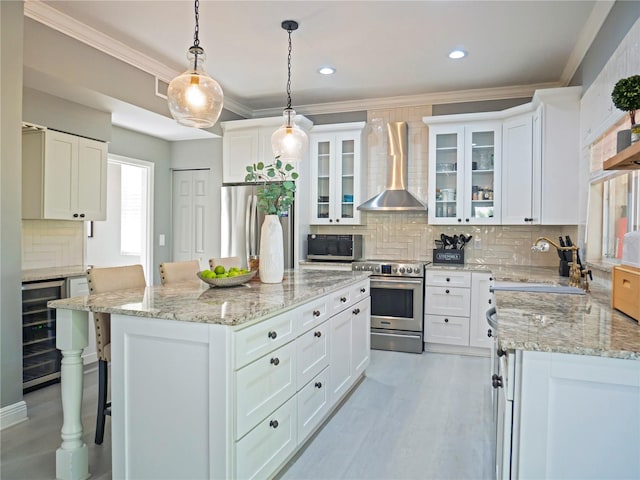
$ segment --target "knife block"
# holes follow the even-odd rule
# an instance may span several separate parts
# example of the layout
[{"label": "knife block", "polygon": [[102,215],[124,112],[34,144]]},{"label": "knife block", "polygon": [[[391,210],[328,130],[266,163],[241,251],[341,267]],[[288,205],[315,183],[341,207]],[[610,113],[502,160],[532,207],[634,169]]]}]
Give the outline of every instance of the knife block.
[{"label": "knife block", "polygon": [[564,260],[560,260],[559,267],[559,275],[563,277],[569,277],[570,275],[570,264],[572,263]]}]

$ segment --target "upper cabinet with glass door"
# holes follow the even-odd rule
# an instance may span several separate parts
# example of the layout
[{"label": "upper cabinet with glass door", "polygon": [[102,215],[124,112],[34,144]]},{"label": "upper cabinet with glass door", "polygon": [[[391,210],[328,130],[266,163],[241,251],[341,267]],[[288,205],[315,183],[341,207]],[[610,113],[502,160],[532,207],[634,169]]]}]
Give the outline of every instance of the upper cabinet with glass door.
[{"label": "upper cabinet with glass door", "polygon": [[311,224],[320,224],[351,225],[360,223],[360,216],[357,207],[362,201],[364,186],[364,168],[363,153],[366,149],[363,144],[362,129],[366,126],[364,122],[314,126],[310,135],[311,186]]},{"label": "upper cabinet with glass door", "polygon": [[[480,122],[482,123],[429,125],[429,222],[435,224],[474,224],[499,223],[500,216],[498,199],[500,184],[499,179],[501,128],[501,122]],[[430,117],[423,119],[428,125]]]}]

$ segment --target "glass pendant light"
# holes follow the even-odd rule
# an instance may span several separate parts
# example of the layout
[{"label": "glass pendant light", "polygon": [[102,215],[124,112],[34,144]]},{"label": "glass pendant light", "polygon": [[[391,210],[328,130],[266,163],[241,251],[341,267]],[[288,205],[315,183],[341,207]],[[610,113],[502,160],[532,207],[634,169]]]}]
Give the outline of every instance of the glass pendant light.
[{"label": "glass pendant light", "polygon": [[296,112],[291,107],[291,55],[292,49],[291,36],[291,32],[298,29],[298,22],[291,20],[284,20],[280,26],[288,32],[288,53],[287,68],[288,72],[287,83],[287,106],[283,113],[284,121],[282,126],[274,132],[271,139],[274,156],[279,157],[281,161],[289,163],[297,162],[303,159],[307,153],[308,143],[308,136],[300,127],[295,124],[295,118]]},{"label": "glass pendant light", "polygon": [[223,92],[218,82],[211,77],[204,71],[203,66],[206,56],[203,49],[199,45],[199,0],[195,0],[195,21],[194,42],[193,46],[189,48],[187,56],[190,65],[188,70],[176,77],[170,82],[167,95],[169,109],[174,119],[179,123],[186,126],[198,128],[211,128],[219,118],[223,105]]}]

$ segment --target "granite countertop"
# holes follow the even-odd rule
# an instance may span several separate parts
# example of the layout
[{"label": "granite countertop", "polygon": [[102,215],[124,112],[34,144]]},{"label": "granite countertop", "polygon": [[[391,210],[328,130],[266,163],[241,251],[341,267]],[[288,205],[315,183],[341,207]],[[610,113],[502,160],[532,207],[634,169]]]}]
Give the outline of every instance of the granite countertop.
[{"label": "granite countertop", "polygon": [[[584,295],[501,291],[495,292],[496,307],[498,323],[498,340],[501,347],[506,350],[520,350],[553,352],[640,360],[640,325],[637,321],[611,307],[611,290],[603,285],[591,282],[590,292]],[[539,271],[540,277],[531,276],[529,281],[547,281],[564,285],[568,284],[568,278],[557,276],[557,270],[553,269],[556,274],[545,277]],[[511,278],[504,278],[510,269],[506,268],[501,272],[497,269],[493,272],[498,280],[516,280],[522,272],[515,269]]]},{"label": "granite countertop", "polygon": [[48,303],[48,307],[75,310],[101,312],[191,322],[230,325],[239,325],[268,316],[273,315],[367,278],[370,274],[365,272],[305,270],[287,270],[282,284],[264,284],[256,277],[243,285],[224,288],[210,287],[199,280],[173,286],[149,286],[143,289],[132,289],[52,301]]},{"label": "granite countertop", "polygon": [[22,270],[22,281],[25,282],[55,279],[80,276],[85,276],[88,266],[84,265],[77,265],[75,266],[53,267],[33,269]]}]

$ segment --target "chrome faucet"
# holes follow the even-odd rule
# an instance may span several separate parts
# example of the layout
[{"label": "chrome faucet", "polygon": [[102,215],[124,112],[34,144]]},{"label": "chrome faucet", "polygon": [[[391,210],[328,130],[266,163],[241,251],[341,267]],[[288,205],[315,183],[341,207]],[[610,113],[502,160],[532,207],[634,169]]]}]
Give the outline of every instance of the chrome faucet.
[{"label": "chrome faucet", "polygon": [[589,287],[588,272],[579,266],[577,257],[579,248],[575,245],[569,246],[561,246],[546,237],[538,237],[531,248],[535,252],[548,252],[551,244],[560,251],[572,251],[572,262],[570,262],[569,279],[569,286],[572,286],[582,288],[587,292],[589,292]]}]

